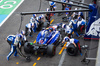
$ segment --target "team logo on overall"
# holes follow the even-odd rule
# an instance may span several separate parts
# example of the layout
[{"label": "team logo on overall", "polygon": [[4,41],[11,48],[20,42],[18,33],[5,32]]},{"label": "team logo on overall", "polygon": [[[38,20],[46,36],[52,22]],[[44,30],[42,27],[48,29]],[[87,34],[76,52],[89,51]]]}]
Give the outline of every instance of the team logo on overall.
[{"label": "team logo on overall", "polygon": [[99,19],[92,23],[87,33],[85,34],[89,36],[90,35],[95,36],[99,36],[100,38],[100,17]]}]

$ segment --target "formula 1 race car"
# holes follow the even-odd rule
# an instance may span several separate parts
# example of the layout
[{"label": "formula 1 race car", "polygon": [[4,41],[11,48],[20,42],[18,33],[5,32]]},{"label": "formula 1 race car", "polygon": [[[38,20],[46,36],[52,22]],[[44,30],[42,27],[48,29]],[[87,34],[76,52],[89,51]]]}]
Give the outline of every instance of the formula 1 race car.
[{"label": "formula 1 race car", "polygon": [[61,40],[60,33],[61,32],[53,30],[52,32],[49,32],[48,29],[43,29],[45,30],[40,31],[38,35],[37,36],[36,43],[30,42],[25,43],[24,48],[25,53],[41,53],[46,54],[50,56],[54,56],[56,52],[56,46],[60,44]]}]

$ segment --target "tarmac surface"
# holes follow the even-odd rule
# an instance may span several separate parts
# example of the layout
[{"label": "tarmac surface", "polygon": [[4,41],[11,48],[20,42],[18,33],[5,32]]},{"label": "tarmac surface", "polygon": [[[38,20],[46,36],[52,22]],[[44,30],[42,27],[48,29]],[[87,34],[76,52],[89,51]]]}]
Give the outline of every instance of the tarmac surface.
[{"label": "tarmac surface", "polygon": [[[74,56],[70,56],[65,52],[67,51],[63,51],[60,55],[59,52],[61,51],[62,47],[59,45],[56,49],[56,55],[54,57],[50,57],[45,55],[44,56],[40,54],[38,55],[31,55],[31,62],[27,62],[26,63],[25,58],[18,56],[20,57],[15,57],[12,55],[9,60],[8,62],[6,58],[6,57],[10,51],[10,47],[6,41],[5,39],[8,35],[12,34],[16,34],[18,31],[20,26],[21,20],[21,18],[20,13],[23,12],[30,12],[37,11],[39,10],[39,6],[40,0],[24,0],[24,1],[20,6],[10,17],[0,28],[0,61],[1,59],[0,64],[0,66],[95,66],[95,61],[91,61],[87,64],[81,62],[83,59],[85,54],[85,50],[83,48],[82,51],[83,55],[81,56],[82,55]],[[89,50],[87,52],[87,57],[90,58],[96,58],[98,46],[98,41],[92,40],[83,40],[83,38],[82,37],[78,38],[75,35],[74,37],[79,40],[81,45],[85,45],[85,44],[89,46]],[[32,15],[25,15],[22,22],[21,30],[25,30],[25,23],[26,25],[29,21]],[[51,19],[51,20],[54,19],[54,20],[52,24],[59,23],[63,22],[62,21],[62,16],[63,16],[65,15],[59,16],[58,17],[56,13]],[[46,11],[46,8],[50,7],[49,6],[47,1],[43,0],[40,1],[42,1],[41,3],[41,7],[40,11]],[[34,32],[34,37],[27,37],[28,41],[34,42],[38,33],[37,31],[35,34]],[[88,4],[92,3],[92,1],[90,0],[84,0],[84,2]],[[57,7],[56,11],[57,10],[61,9],[61,4],[58,4],[57,2]],[[71,8],[73,9],[76,7]],[[65,23],[64,21],[63,23]]]}]

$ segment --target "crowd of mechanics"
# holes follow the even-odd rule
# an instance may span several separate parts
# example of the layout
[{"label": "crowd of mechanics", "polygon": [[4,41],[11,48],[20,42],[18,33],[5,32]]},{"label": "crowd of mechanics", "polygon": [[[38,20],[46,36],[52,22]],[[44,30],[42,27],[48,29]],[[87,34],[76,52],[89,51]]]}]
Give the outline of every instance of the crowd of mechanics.
[{"label": "crowd of mechanics", "polygon": [[[25,26],[25,31],[23,30],[19,33],[18,33],[15,35],[9,35],[6,39],[8,43],[9,43],[11,47],[11,51],[10,52],[7,56],[8,57],[6,57],[8,61],[9,59],[9,58],[14,52],[14,56],[18,56],[17,53],[16,47],[19,46],[17,47],[21,48],[21,45],[25,43],[24,42],[28,41],[27,40],[26,37],[28,36],[33,37],[33,33],[36,33],[38,27],[40,27],[39,24],[43,22],[49,22],[49,25],[51,20],[50,18],[53,16],[55,16],[55,13],[46,13],[48,14],[43,15],[45,14],[42,14],[38,16],[36,15],[38,14],[33,14],[31,18],[30,19],[29,24],[28,22]],[[84,35],[84,31],[86,26],[86,22],[84,18],[84,16],[82,12],[77,12],[69,13],[71,12],[67,12],[65,13],[60,13],[57,15],[62,15],[62,14],[66,16],[68,19],[68,21],[67,22],[63,24],[64,23],[60,23],[62,24],[62,29],[66,30],[65,31],[66,36],[64,37],[62,43],[67,42],[66,48],[67,47],[68,47],[69,44],[73,43],[75,47],[78,47],[81,55],[82,55],[81,48],[80,49],[80,44],[79,40],[75,39],[73,35],[76,34],[77,37],[81,37],[81,35]],[[52,37],[52,32],[53,34],[54,30],[55,32],[58,25],[51,26],[54,28],[51,28],[49,27],[48,29],[44,28],[40,33],[41,33],[42,37],[44,37],[48,34],[51,34]],[[45,10],[48,11],[55,11],[57,7],[56,4],[56,2],[50,1],[49,0],[49,5],[50,7]],[[62,10],[71,10],[72,8],[72,6],[70,5],[62,4]],[[74,3],[69,0],[61,0],[61,2],[63,2],[72,4]],[[75,8],[75,10],[81,9],[79,8]],[[80,33],[77,32],[79,31]],[[39,43],[38,41],[37,43]]]}]

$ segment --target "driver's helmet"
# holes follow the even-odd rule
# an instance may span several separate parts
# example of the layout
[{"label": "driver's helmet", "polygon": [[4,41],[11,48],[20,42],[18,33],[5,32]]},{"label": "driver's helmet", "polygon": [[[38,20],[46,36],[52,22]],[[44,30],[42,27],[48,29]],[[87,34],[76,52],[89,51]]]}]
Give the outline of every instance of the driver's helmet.
[{"label": "driver's helmet", "polygon": [[53,28],[49,28],[49,30],[53,31]]},{"label": "driver's helmet", "polygon": [[35,19],[37,15],[35,14],[33,14],[33,16]]},{"label": "driver's helmet", "polygon": [[65,40],[67,43],[69,41],[69,37],[66,37]]},{"label": "driver's helmet", "polygon": [[25,31],[23,29],[21,32],[22,35],[25,35]]}]

